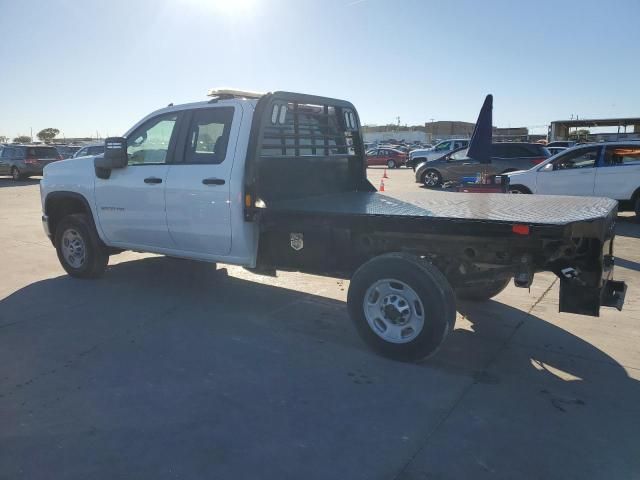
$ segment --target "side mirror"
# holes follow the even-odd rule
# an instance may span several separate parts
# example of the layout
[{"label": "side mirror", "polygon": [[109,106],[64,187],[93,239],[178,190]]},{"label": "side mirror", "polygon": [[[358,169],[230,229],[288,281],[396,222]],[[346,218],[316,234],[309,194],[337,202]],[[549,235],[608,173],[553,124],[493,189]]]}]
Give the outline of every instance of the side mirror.
[{"label": "side mirror", "polygon": [[122,137],[110,137],[105,140],[105,151],[103,155],[95,158],[94,161],[94,165],[96,174],[99,178],[106,179],[110,177],[111,170],[115,169],[124,168],[128,165],[127,146],[127,140]]},{"label": "side mirror", "polygon": [[539,170],[545,172],[553,171],[554,170],[554,166],[553,163],[549,163],[544,166],[544,167]]}]

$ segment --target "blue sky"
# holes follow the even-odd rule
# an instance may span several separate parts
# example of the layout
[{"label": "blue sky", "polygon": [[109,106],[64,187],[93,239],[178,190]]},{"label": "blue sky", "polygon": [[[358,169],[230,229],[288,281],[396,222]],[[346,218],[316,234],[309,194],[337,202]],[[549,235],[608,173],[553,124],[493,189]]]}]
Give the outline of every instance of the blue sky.
[{"label": "blue sky", "polygon": [[494,124],[501,126],[537,126],[575,114],[581,117],[616,116],[640,116],[640,27],[640,1],[542,0],[538,1],[324,0],[47,0],[0,0],[0,135],[13,136],[56,126],[67,136],[104,134],[118,135],[150,111],[168,104],[205,99],[206,89],[216,86],[231,86],[259,91],[290,90],[346,98],[355,104],[364,123],[388,124],[400,115],[402,124],[422,124],[429,119],[474,121],[486,93],[494,93]]}]

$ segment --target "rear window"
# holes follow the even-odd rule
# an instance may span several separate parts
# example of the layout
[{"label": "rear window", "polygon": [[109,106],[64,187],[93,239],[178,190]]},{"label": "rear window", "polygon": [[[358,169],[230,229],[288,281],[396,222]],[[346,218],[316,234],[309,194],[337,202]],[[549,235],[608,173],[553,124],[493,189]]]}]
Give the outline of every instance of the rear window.
[{"label": "rear window", "polygon": [[625,146],[607,147],[605,155],[605,165],[612,166],[635,165],[640,165],[640,145],[637,146],[634,145],[630,146]]},{"label": "rear window", "polygon": [[270,122],[265,126],[262,140],[261,157],[289,157],[314,156],[354,155],[352,134],[358,127],[355,114],[349,110],[326,105],[301,104],[288,102],[290,103],[276,103],[272,106],[272,110],[269,114]]},{"label": "rear window", "polygon": [[56,158],[58,155],[58,151],[53,147],[27,147],[26,152],[27,157],[36,158]]}]

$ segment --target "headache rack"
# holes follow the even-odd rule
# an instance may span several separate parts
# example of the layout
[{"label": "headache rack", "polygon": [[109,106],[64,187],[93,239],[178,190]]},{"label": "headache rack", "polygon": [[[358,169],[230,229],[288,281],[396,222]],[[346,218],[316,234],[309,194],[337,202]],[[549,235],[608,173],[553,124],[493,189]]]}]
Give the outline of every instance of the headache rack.
[{"label": "headache rack", "polygon": [[331,193],[374,189],[366,180],[364,149],[357,112],[352,104],[341,100],[287,92],[275,92],[261,97],[256,107],[246,163],[246,186],[245,207],[250,210],[256,207],[256,201],[260,207],[268,206],[270,201],[295,198]]}]

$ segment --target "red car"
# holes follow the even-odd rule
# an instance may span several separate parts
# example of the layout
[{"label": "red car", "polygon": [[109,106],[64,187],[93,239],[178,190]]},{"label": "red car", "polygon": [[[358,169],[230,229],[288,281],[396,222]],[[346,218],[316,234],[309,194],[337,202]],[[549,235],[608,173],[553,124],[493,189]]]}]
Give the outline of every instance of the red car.
[{"label": "red car", "polygon": [[389,168],[398,168],[406,164],[407,158],[407,154],[398,150],[384,147],[380,148],[377,148],[367,151],[366,156],[367,162],[367,166],[379,165],[383,165]]}]

